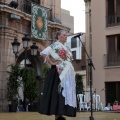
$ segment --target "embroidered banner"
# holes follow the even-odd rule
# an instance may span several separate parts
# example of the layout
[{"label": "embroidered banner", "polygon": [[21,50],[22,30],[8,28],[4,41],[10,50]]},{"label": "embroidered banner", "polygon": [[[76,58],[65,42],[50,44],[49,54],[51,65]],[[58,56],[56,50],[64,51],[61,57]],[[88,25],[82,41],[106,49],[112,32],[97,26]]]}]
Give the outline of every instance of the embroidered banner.
[{"label": "embroidered banner", "polygon": [[46,40],[47,38],[47,25],[48,27],[47,22],[47,17],[48,9],[44,7],[38,5],[34,3],[31,3],[31,9],[32,17],[31,32],[31,38],[36,38],[37,39]]}]

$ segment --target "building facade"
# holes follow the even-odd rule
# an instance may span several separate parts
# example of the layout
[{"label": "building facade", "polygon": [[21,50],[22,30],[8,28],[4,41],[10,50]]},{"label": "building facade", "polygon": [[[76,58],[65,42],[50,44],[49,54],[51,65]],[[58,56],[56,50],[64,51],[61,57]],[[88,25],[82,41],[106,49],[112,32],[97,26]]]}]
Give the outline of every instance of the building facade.
[{"label": "building facade", "polygon": [[[63,25],[64,20],[61,17],[61,1],[59,0],[24,0],[26,1],[20,0],[13,0],[19,4],[15,6],[15,7],[11,5],[11,2],[12,0],[0,0],[0,111],[6,111],[7,109],[8,102],[6,98],[7,86],[7,79],[8,75],[6,71],[8,70],[7,66],[11,64],[15,64],[16,63],[20,64],[24,59],[24,49],[22,44],[20,45],[19,52],[17,55],[16,60],[13,52],[11,43],[13,42],[15,38],[21,43],[24,36],[26,33],[29,37],[31,33],[31,2],[33,2],[44,7],[49,8],[48,15],[48,33],[47,40],[44,41],[36,39],[31,39],[29,43],[29,45],[30,47],[33,43],[34,42],[37,44],[39,52],[45,48],[47,46],[54,41],[55,41],[55,38],[56,32],[60,30],[61,29],[63,29],[67,31],[73,30],[73,28],[68,27],[70,26]],[[32,67],[36,70],[36,76],[39,77],[41,76],[41,67],[43,62],[41,57],[40,56],[32,57],[29,53],[27,57],[30,62]],[[72,19],[71,21],[73,22],[73,17],[70,17],[68,13],[69,20],[70,19]],[[27,52],[30,53],[30,48],[29,49],[28,47]],[[16,16],[12,17],[11,18],[11,14],[13,14]]]},{"label": "building facade", "polygon": [[[93,76],[92,80],[93,82],[93,91],[96,90],[96,93],[100,95],[101,102],[105,104],[108,103],[109,103],[113,104],[115,100],[119,101],[120,103],[120,93],[119,95],[120,87],[120,1],[118,0],[85,0],[87,6],[87,4],[89,4],[91,13],[90,12],[89,17],[90,21],[88,26],[91,26],[91,40],[90,42],[90,37],[85,41],[89,41],[91,45],[91,46],[87,48],[91,51],[91,56],[93,61],[94,67],[95,65],[95,70],[92,70]],[[86,25],[87,27],[87,23],[86,21]]]}]

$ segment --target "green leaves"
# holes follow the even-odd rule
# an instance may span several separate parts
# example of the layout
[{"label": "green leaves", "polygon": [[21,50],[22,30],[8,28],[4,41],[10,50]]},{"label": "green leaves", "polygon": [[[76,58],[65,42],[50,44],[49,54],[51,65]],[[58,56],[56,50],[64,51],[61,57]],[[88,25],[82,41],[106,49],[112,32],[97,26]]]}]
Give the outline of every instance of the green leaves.
[{"label": "green leaves", "polygon": [[84,89],[82,88],[84,88],[83,83],[82,77],[84,77],[82,75],[78,74],[75,75],[76,85],[76,90],[77,94],[78,94],[82,93]]},{"label": "green leaves", "polygon": [[38,96],[38,89],[39,85],[37,80],[36,77],[35,70],[32,68],[23,68],[21,71],[21,75],[24,88],[24,93],[26,97],[26,99],[27,99],[32,103]]},{"label": "green leaves", "polygon": [[10,70],[11,71],[7,71],[9,75],[9,77],[7,79],[8,83],[7,81],[7,89],[8,93],[7,91],[7,97],[8,101],[15,102],[17,99],[16,95],[18,94],[18,88],[20,84],[20,66],[19,65],[15,65],[11,64],[10,66],[9,64]]},{"label": "green leaves", "polygon": [[22,82],[23,85],[24,93],[26,97],[26,99],[27,99],[31,102],[33,102],[36,98],[38,95],[38,86],[39,86],[38,82],[36,78],[36,74],[34,69],[32,68],[21,68],[20,65],[15,65],[12,64],[7,67],[10,67],[10,70],[6,72],[10,75],[9,76],[7,79],[7,97],[8,101],[14,102],[17,101],[18,89],[20,86]]}]

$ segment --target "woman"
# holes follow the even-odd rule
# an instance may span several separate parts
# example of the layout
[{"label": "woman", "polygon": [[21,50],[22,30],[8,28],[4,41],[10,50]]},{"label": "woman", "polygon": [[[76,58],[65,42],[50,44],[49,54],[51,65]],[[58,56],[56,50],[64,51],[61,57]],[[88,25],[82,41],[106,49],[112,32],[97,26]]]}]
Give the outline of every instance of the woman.
[{"label": "woman", "polygon": [[75,76],[74,69],[71,63],[72,58],[72,54],[71,52],[65,44],[67,39],[66,31],[62,30],[60,30],[57,34],[57,36],[56,36],[58,40],[54,43],[49,46],[40,53],[43,57],[45,61],[51,65],[51,67],[46,78],[41,105],[40,108],[40,113],[48,115],[55,115],[55,120],[65,120],[65,119],[62,115],[73,117],[77,116],[76,115],[76,89]]}]

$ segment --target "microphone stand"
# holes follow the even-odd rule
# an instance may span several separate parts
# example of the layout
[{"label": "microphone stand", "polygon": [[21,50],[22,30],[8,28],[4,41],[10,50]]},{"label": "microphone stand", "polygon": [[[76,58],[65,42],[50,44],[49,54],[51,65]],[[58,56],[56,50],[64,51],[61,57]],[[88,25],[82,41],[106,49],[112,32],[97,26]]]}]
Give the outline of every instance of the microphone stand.
[{"label": "microphone stand", "polygon": [[92,60],[88,54],[82,41],[80,37],[82,34],[81,34],[74,36],[74,38],[78,37],[81,43],[86,54],[88,58],[88,65],[90,69],[90,81],[89,79],[90,83],[90,91],[91,105],[91,115],[90,118],[89,116],[90,120],[94,120],[93,115],[92,105],[93,101],[92,96],[92,68],[95,70],[94,64],[93,64]]}]

